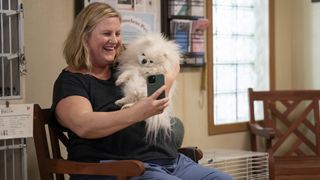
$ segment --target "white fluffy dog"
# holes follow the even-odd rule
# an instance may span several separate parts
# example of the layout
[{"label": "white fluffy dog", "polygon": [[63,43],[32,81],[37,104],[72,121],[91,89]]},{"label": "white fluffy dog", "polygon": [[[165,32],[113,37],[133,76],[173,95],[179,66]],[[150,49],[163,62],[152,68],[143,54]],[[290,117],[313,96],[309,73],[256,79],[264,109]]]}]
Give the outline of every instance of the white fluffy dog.
[{"label": "white fluffy dog", "polygon": [[[148,75],[163,74],[172,69],[174,64],[178,63],[180,58],[179,47],[177,44],[164,38],[160,33],[151,33],[138,38],[129,44],[119,57],[117,66],[118,70],[116,85],[121,86],[124,94],[124,97],[116,102],[116,104],[127,108],[142,98],[147,97],[147,87],[146,80]],[[146,126],[147,138],[154,142],[156,141],[157,136],[160,131],[167,137],[171,134],[171,127],[170,118],[172,114],[172,108],[171,101],[174,87],[174,83],[168,95],[169,99],[169,107],[166,108],[163,113],[152,117],[146,120]]]}]

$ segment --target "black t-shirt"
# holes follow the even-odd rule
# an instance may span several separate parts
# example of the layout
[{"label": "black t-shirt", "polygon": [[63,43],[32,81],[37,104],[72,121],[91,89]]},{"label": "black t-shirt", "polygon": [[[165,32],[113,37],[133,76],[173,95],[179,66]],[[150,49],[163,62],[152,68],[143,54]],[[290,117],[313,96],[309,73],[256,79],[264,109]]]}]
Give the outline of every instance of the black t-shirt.
[{"label": "black t-shirt", "polygon": [[86,75],[79,73],[74,73],[63,70],[60,74],[55,83],[54,86],[52,110],[50,118],[50,126],[59,131],[67,131],[70,141],[67,148],[68,154],[68,159],[77,161],[96,162],[103,160],[138,159],[142,161],[165,160],[170,160],[177,157],[177,146],[174,142],[173,137],[169,140],[160,139],[154,144],[150,144],[145,138],[145,121],[134,124],[111,135],[103,138],[95,139],[87,139],[81,138],[71,131],[61,126],[56,119],[54,113],[57,103],[62,99],[69,96],[81,96],[87,98],[91,103],[94,112],[106,112],[115,111],[121,108],[113,103],[123,96],[120,88],[115,85],[115,79],[113,76],[108,80],[101,80],[90,75]]}]

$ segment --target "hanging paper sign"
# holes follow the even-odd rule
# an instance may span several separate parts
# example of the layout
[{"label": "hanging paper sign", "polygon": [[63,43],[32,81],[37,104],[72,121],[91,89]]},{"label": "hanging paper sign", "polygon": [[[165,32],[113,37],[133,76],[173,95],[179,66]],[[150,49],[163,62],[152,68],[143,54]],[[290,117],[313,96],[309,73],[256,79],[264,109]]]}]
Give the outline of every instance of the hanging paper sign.
[{"label": "hanging paper sign", "polygon": [[32,137],[33,131],[33,104],[12,104],[8,106],[4,105],[0,105],[0,139],[8,139],[19,138]]}]

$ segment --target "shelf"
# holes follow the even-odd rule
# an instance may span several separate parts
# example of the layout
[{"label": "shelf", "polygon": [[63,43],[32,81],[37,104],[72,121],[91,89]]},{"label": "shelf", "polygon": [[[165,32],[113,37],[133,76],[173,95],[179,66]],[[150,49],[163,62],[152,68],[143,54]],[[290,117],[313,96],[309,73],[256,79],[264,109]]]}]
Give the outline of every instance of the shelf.
[{"label": "shelf", "polygon": [[191,52],[183,54],[181,58],[180,65],[182,67],[203,67],[205,64],[205,54],[202,52],[192,53],[194,52]]},{"label": "shelf", "polygon": [[169,20],[176,19],[180,19],[193,20],[197,20],[205,17],[203,16],[182,16],[176,15],[172,15],[168,17]]},{"label": "shelf", "polygon": [[180,63],[181,67],[201,67],[205,66],[205,53],[201,51],[205,51],[205,39],[201,25],[203,25],[204,13],[204,1],[200,0],[174,0],[170,1],[161,1],[161,32],[172,40],[173,40],[180,46],[182,55]]},{"label": "shelf", "polygon": [[180,64],[180,67],[201,67],[205,66],[205,63],[201,64]]}]

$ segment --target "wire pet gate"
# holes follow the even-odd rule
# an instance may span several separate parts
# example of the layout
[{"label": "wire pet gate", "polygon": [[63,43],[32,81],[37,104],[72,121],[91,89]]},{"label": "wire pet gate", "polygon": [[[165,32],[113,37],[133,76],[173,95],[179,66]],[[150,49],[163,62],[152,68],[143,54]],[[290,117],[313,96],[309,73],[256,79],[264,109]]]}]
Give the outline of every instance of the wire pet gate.
[{"label": "wire pet gate", "polygon": [[215,149],[211,150],[204,150],[204,156],[199,163],[205,166],[213,168],[227,173],[231,175],[236,180],[268,180],[269,178],[268,155],[268,153],[245,151],[228,150],[222,149]]},{"label": "wire pet gate", "polygon": [[24,55],[23,44],[23,8],[21,0],[0,0],[0,99],[16,99],[21,98],[21,80],[20,75],[22,75],[26,72],[26,68]]},{"label": "wire pet gate", "polygon": [[14,139],[0,140],[0,179],[3,180],[27,180],[27,159],[26,142],[26,138],[20,138],[18,139]]},{"label": "wire pet gate", "polygon": [[[24,72],[24,66],[23,37],[22,21],[23,17],[23,8],[21,0],[0,0],[0,100],[8,100],[21,98],[20,83],[20,73]],[[26,140],[25,138],[13,139],[4,139],[0,138],[0,180],[27,180],[27,164]],[[8,134],[8,130],[0,130],[0,137]]]}]

